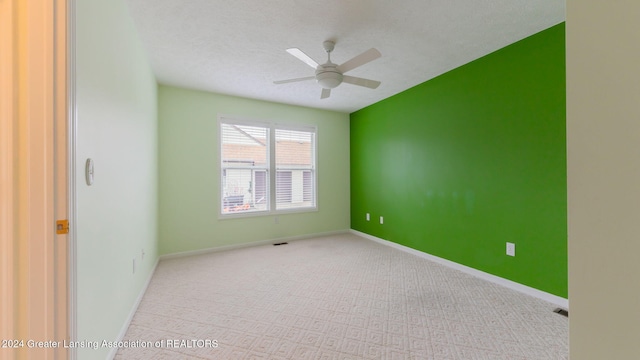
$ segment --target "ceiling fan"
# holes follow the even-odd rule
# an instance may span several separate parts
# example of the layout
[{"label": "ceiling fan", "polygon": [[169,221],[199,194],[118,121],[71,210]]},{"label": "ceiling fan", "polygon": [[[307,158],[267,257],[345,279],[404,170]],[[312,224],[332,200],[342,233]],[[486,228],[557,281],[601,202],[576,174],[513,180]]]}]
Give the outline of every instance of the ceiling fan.
[{"label": "ceiling fan", "polygon": [[327,40],[323,44],[328,56],[327,63],[319,64],[299,49],[295,48],[286,49],[286,51],[311,67],[315,69],[315,76],[305,77],[278,81],[274,81],[274,84],[280,84],[311,80],[315,79],[322,88],[321,99],[329,98],[332,89],[344,82],[373,89],[376,89],[382,82],[346,75],[345,73],[376,59],[382,56],[378,49],[372,48],[339,65],[331,62],[330,53],[334,50],[335,42]]}]

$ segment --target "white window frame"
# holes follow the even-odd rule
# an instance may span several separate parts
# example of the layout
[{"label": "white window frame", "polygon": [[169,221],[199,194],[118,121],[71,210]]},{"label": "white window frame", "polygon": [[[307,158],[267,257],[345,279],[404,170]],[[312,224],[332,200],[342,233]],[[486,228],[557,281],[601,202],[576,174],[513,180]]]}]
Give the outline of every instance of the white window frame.
[{"label": "white window frame", "polygon": [[[264,216],[292,213],[296,213],[313,212],[318,210],[318,130],[317,126],[310,125],[290,124],[274,122],[262,120],[244,119],[228,115],[218,115],[218,161],[217,165],[220,172],[220,177],[218,207],[218,217],[221,219]],[[261,210],[233,212],[224,212],[224,176],[222,126],[224,124],[239,125],[261,127],[268,129],[268,144],[267,153],[268,163],[266,169],[268,182],[267,197],[269,202],[267,210]],[[294,207],[283,209],[277,209],[276,200],[276,178],[278,169],[276,167],[276,130],[288,130],[295,131],[312,132],[314,136],[312,148],[312,153],[313,165],[311,170],[312,191],[313,205],[305,207]]]}]

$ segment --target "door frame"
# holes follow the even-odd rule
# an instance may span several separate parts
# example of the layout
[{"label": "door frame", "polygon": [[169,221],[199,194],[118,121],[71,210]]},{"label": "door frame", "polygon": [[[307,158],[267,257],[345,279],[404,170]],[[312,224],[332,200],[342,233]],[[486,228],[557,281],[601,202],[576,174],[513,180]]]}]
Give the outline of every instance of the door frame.
[{"label": "door frame", "polygon": [[[63,347],[53,348],[28,347],[27,340],[63,343],[75,339],[76,329],[75,292],[75,132],[74,24],[75,0],[0,0],[0,261],[0,295],[3,300],[0,306],[0,339],[17,340],[15,349],[0,349],[0,357],[55,359],[75,358],[75,354]],[[56,220],[68,219],[71,224],[69,234],[56,234]]]},{"label": "door frame", "polygon": [[[77,196],[76,187],[77,171],[76,165],[77,123],[76,76],[76,0],[55,0],[64,4],[64,19],[60,18],[58,24],[65,27],[65,64],[66,68],[65,77],[66,90],[65,88],[66,125],[67,166],[66,170],[67,182],[67,214],[70,224],[69,228],[66,267],[67,271],[66,326],[66,333],[70,341],[77,341],[77,229]],[[67,355],[67,359],[75,360],[77,356],[76,348],[70,348]]]}]

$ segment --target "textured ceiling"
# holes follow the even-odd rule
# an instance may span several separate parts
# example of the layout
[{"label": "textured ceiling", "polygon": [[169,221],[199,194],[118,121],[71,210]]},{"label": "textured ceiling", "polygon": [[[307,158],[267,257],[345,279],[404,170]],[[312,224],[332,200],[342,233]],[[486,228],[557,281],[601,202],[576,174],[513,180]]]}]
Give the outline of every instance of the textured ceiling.
[{"label": "textured ceiling", "polygon": [[[563,21],[565,17],[565,0],[412,0],[402,1],[380,0],[277,0],[269,1],[247,0],[127,0],[135,23],[148,55],[153,70],[159,83],[232,95],[344,112],[352,112],[379,101]],[[344,83],[332,90],[330,99],[320,99],[321,88],[313,81],[275,85],[272,81],[313,75],[313,69],[286,52],[286,48],[297,47],[319,63],[324,63],[327,58],[321,43],[329,38],[337,43],[330,59],[337,65],[372,47],[377,48],[383,56],[352,71],[348,75],[382,81],[381,85],[375,90]]]}]

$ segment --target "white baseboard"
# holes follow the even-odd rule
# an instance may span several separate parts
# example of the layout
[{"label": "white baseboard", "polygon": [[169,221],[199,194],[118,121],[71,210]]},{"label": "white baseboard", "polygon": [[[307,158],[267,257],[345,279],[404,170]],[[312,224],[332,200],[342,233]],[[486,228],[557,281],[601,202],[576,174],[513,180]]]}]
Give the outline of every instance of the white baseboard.
[{"label": "white baseboard", "polygon": [[352,233],[359,236],[376,242],[420,257],[440,264],[463,272],[482,279],[520,292],[543,300],[568,310],[569,306],[568,299],[563,298],[504,278],[494,275],[442,258],[414,249],[386,240],[355,230],[351,229]]},{"label": "white baseboard", "polygon": [[[119,342],[123,340],[134,316],[145,293],[152,279],[159,262],[159,257],[155,263],[152,270],[149,275],[136,300],[131,310],[120,331],[115,340],[115,342]],[[112,347],[106,358],[108,360],[113,360],[118,350],[118,347]]]},{"label": "white baseboard", "polygon": [[229,245],[189,251],[161,255],[160,260],[185,257],[204,254],[238,249],[255,246],[268,245],[276,243],[293,241],[319,237],[345,234],[350,232],[350,230],[341,230],[337,231],[310,234],[279,238],[256,241],[246,243]]}]

